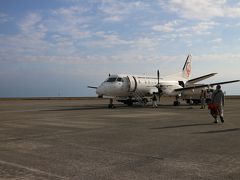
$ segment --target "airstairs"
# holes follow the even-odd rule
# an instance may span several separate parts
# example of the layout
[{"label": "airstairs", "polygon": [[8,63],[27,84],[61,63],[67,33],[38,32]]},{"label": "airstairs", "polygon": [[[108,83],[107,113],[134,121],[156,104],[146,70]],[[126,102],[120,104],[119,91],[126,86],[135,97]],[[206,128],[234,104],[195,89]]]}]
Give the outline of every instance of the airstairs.
[{"label": "airstairs", "polygon": [[132,96],[137,102],[138,103],[143,106],[147,104],[148,100],[145,98],[144,97],[144,93],[139,90],[135,90],[137,91],[133,92]]}]

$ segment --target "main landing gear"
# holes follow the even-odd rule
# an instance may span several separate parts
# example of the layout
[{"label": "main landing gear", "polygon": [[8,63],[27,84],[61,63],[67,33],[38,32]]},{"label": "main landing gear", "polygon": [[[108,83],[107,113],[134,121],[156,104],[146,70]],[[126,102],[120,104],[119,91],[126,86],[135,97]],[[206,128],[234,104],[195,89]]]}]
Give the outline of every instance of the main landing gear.
[{"label": "main landing gear", "polygon": [[132,98],[130,97],[131,98],[127,99],[126,103],[128,106],[132,106],[133,104]]},{"label": "main landing gear", "polygon": [[179,100],[179,96],[176,96],[176,101],[174,101],[173,105],[175,106],[179,106],[180,104]]}]

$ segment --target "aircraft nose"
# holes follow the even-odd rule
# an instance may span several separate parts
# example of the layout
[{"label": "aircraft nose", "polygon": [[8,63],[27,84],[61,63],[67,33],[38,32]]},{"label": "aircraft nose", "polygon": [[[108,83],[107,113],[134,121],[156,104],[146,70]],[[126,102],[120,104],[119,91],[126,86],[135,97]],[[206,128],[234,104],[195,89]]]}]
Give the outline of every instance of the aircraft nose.
[{"label": "aircraft nose", "polygon": [[103,93],[102,90],[102,86],[99,86],[98,88],[97,86],[96,93],[97,94],[100,96],[104,95],[101,93]]},{"label": "aircraft nose", "polygon": [[98,94],[100,94],[100,90],[98,86],[97,88],[96,90],[96,94],[100,95]]}]

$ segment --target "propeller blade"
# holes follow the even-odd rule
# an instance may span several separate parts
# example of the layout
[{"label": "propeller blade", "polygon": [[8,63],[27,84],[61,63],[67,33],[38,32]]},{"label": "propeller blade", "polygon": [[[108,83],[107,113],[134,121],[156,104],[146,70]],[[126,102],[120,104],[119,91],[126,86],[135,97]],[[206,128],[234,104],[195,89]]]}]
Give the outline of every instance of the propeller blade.
[{"label": "propeller blade", "polygon": [[160,81],[159,83],[160,79],[160,74],[158,69],[157,71],[157,81],[158,79],[157,83],[158,82],[156,86],[158,89],[158,93],[159,101],[160,103],[160,98],[162,91],[160,88]]}]

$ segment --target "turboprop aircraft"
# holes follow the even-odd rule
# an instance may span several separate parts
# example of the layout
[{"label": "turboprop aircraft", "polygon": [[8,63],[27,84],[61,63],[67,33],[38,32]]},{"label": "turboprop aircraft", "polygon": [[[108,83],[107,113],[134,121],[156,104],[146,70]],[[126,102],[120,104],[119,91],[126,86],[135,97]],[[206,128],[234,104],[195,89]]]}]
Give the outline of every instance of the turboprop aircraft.
[{"label": "turboprop aircraft", "polygon": [[154,93],[157,94],[159,98],[163,95],[171,96],[175,96],[176,100],[174,101],[174,105],[180,105],[179,98],[184,92],[185,94],[191,90],[207,87],[212,87],[219,84],[224,84],[238,82],[239,80],[228,81],[209,84],[200,84],[202,85],[194,84],[203,80],[212,77],[218,73],[212,73],[192,79],[190,79],[191,74],[192,70],[191,66],[192,62],[192,56],[188,55],[181,72],[176,74],[170,75],[164,77],[160,77],[159,69],[157,72],[157,76],[136,75],[126,74],[121,74],[109,75],[109,77],[97,87],[92,86],[88,86],[88,88],[92,88],[96,89],[96,93],[100,99],[104,97],[110,98],[110,103],[108,107],[113,108],[114,107],[113,103],[113,99],[128,105],[131,106],[134,102],[138,102],[144,104],[148,103],[148,97],[152,97]]}]

